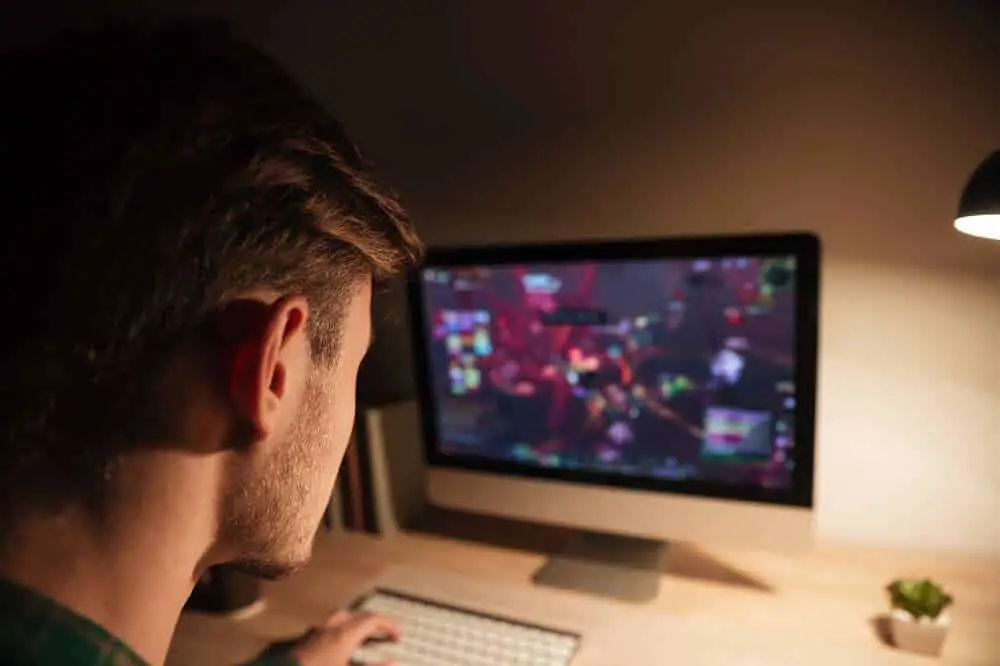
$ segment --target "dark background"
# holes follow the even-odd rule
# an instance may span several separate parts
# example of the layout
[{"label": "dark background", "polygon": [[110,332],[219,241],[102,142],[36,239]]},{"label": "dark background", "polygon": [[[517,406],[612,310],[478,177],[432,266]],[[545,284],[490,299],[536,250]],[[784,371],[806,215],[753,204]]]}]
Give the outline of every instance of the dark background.
[{"label": "dark background", "polygon": [[[754,9],[743,2],[679,3],[662,1],[514,0],[503,1],[297,0],[275,3],[132,1],[126,2],[24,2],[0,15],[0,37],[8,43],[33,41],[60,25],[84,25],[112,13],[210,13],[231,16],[240,31],[278,57],[329,105],[389,182],[400,190],[430,243],[800,229],[817,230],[825,241],[817,525],[824,536],[921,547],[932,532],[938,546],[986,550],[1000,549],[1000,446],[1000,380],[995,348],[1000,322],[1000,245],[957,235],[950,225],[960,188],[979,159],[1000,144],[1000,59],[996,3],[930,0],[814,3],[807,9]],[[405,349],[385,335],[383,343],[405,360]]]}]

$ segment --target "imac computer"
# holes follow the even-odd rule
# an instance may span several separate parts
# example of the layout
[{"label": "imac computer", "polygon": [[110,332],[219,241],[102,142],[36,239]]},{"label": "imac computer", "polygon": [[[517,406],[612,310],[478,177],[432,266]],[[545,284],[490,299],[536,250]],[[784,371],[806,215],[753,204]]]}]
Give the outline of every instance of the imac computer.
[{"label": "imac computer", "polygon": [[409,283],[416,377],[428,471],[428,498],[435,506],[577,528],[580,535],[536,574],[536,582],[636,600],[656,595],[666,540],[770,549],[802,549],[812,541],[820,243],[813,235],[788,234],[434,249]]}]

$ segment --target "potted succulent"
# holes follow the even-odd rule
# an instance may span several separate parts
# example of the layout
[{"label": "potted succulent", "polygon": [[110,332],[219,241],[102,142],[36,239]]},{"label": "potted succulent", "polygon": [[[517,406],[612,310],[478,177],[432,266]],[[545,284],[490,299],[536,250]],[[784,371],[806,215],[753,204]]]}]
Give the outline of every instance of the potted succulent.
[{"label": "potted succulent", "polygon": [[894,644],[901,649],[918,653],[935,656],[941,653],[951,620],[945,611],[953,604],[953,598],[939,585],[928,579],[896,579],[887,588],[892,609],[889,620],[890,635]]}]

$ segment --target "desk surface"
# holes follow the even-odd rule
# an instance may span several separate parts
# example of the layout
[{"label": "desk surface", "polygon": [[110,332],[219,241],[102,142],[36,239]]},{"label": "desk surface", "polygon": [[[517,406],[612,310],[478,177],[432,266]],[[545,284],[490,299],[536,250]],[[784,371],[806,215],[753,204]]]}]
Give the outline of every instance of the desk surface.
[{"label": "desk surface", "polygon": [[[529,584],[531,574],[541,565],[544,556],[533,552],[419,533],[406,533],[383,539],[355,533],[320,534],[312,563],[295,577],[266,585],[267,610],[242,621],[191,615],[181,619],[167,666],[218,666],[245,660],[271,641],[295,636],[378,581],[451,600],[519,614],[538,621],[547,620],[584,631],[586,641],[573,666],[626,666],[630,664],[811,665],[861,666],[868,664],[1000,665],[1000,558],[966,557],[824,545],[805,555],[712,550],[710,556],[680,549],[672,553],[672,567],[681,573],[664,575],[658,600],[643,607],[595,599],[575,593],[535,588]],[[885,583],[900,575],[930,576],[944,583],[956,596],[952,628],[941,659],[930,660],[888,648],[879,641],[872,621],[885,609]]]}]

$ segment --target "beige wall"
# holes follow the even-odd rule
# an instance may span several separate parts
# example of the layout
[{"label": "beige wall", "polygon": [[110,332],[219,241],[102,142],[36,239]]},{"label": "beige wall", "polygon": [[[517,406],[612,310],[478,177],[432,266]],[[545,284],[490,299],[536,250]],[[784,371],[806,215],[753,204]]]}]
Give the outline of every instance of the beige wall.
[{"label": "beige wall", "polygon": [[1000,57],[996,49],[996,13],[987,2],[831,2],[832,10],[747,10],[716,3],[695,11],[661,1],[511,0],[507,2],[301,1],[266,16],[238,2],[196,3],[235,16],[244,31],[278,55],[329,103],[388,178],[402,190],[432,243],[806,228],[818,231],[827,241],[823,310],[819,454],[818,524],[822,535],[873,543],[1000,551],[1000,362],[996,348],[1000,327],[1000,245],[958,236],[949,223],[963,180],[983,155],[1000,144]]},{"label": "beige wall", "polygon": [[333,59],[336,47],[304,46],[286,56],[338,108],[363,144],[409,197],[429,241],[454,242],[804,228],[819,231],[827,241],[823,310],[819,451],[818,528],[825,536],[873,543],[1000,551],[1000,364],[995,347],[1000,326],[1000,244],[963,238],[950,229],[950,217],[964,178],[987,151],[1000,144],[1000,58],[989,52],[984,14],[922,11],[674,11],[650,1],[630,17],[610,3],[549,1],[457,10],[452,6],[443,27],[423,27],[428,46],[405,36],[410,16],[394,20],[354,13],[353,29],[373,35],[380,19],[389,54],[373,55],[367,69],[385,77],[377,84]]}]

